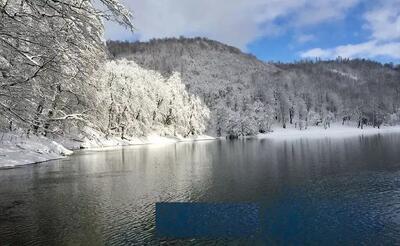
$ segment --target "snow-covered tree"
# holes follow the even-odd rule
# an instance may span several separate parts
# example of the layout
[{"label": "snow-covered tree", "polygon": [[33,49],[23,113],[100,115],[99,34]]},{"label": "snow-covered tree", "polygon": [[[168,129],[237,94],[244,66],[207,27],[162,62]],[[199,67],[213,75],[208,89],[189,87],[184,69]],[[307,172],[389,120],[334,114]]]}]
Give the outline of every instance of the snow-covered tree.
[{"label": "snow-covered tree", "polygon": [[110,135],[126,138],[133,136],[145,136],[151,133],[156,133],[162,135],[181,136],[198,135],[204,132],[208,123],[209,115],[209,110],[199,98],[188,93],[182,81],[179,73],[174,73],[167,77],[162,76],[159,72],[145,69],[133,62],[124,60],[107,62],[104,73],[99,76],[99,80],[102,81],[103,89],[103,104],[101,108],[103,112],[99,119],[102,124],[102,129]]},{"label": "snow-covered tree", "polygon": [[27,129],[34,133],[63,133],[68,120],[74,124],[87,124],[91,121],[88,112],[94,107],[93,103],[96,96],[96,86],[93,75],[105,59],[102,18],[112,19],[132,29],[129,12],[116,0],[98,0],[106,7],[95,8],[92,1],[59,0],[37,1],[13,0],[0,0],[0,114],[16,127]]}]

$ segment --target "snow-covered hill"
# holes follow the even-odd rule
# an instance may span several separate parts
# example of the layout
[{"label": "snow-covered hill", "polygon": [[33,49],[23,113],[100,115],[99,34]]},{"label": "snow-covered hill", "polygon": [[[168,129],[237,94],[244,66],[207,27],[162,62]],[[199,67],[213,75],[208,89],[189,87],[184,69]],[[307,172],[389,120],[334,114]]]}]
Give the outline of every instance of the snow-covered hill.
[{"label": "snow-covered hill", "polygon": [[389,124],[397,123],[400,115],[400,71],[392,66],[365,60],[356,60],[338,59],[334,61],[301,62],[293,64],[275,64],[262,62],[251,55],[245,54],[237,49],[218,42],[202,38],[173,38],[132,43],[124,42],[108,42],[109,55],[113,59],[125,58],[134,61],[144,68],[159,71],[167,78],[174,72],[179,72],[188,92],[201,97],[211,111],[211,120],[208,127],[209,133],[217,135],[249,135],[270,130],[271,124],[279,122],[284,128],[290,123],[304,129],[309,125],[329,124],[333,121],[353,120],[359,125],[369,124],[377,127],[384,123]]}]

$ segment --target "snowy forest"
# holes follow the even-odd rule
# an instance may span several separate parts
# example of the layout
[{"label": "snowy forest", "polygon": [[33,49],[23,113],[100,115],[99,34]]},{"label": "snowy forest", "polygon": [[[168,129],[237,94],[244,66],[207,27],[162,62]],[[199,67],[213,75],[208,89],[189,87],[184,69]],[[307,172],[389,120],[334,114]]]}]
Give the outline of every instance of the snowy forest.
[{"label": "snowy forest", "polygon": [[85,135],[85,129],[93,129],[109,137],[127,139],[156,133],[161,136],[180,136],[185,137],[203,134],[234,137],[270,132],[275,125],[285,128],[290,126],[303,130],[310,126],[329,127],[333,121],[361,128],[368,125],[379,128],[382,124],[393,125],[400,122],[400,66],[359,59],[352,60],[339,58],[333,61],[303,61],[292,64],[264,62],[233,47],[203,38],[174,38],[138,42],[104,41],[103,19],[115,21],[129,29],[134,29],[130,13],[116,0],[100,0],[102,7],[97,8],[89,1],[46,1],[0,0],[0,131],[50,137],[61,136],[75,137]]}]

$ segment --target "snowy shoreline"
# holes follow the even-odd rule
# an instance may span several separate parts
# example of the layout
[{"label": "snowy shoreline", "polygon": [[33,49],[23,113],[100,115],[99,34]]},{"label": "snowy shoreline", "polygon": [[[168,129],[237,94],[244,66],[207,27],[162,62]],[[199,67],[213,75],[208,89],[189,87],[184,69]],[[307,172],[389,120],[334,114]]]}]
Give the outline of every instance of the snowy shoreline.
[{"label": "snowy shoreline", "polygon": [[73,154],[73,152],[57,142],[47,138],[39,136],[28,136],[20,135],[13,133],[0,133],[0,169],[4,169],[13,168],[17,166],[37,163],[52,160],[63,158],[69,155]]},{"label": "snowy shoreline", "polygon": [[171,144],[185,142],[192,142],[203,141],[216,140],[217,138],[206,135],[201,135],[187,138],[179,137],[164,137],[156,135],[150,135],[150,136],[138,138],[134,138],[130,140],[122,140],[117,138],[109,139],[110,140],[101,139],[104,141],[99,145],[96,143],[91,142],[86,144],[83,149],[91,151],[100,151],[104,150],[117,149],[130,146],[151,145],[158,145]]},{"label": "snowy shoreline", "polygon": [[20,166],[38,163],[65,158],[68,156],[74,154],[72,150],[83,149],[94,151],[99,151],[112,149],[116,149],[129,146],[142,145],[171,144],[181,142],[190,142],[211,140],[215,140],[216,138],[205,135],[201,135],[187,138],[179,137],[163,137],[155,135],[151,135],[147,137],[135,138],[128,140],[124,140],[114,137],[108,139],[93,132],[90,140],[86,138],[81,141],[75,141],[71,139],[58,139],[54,140],[38,136],[30,136],[28,137],[15,134],[3,133],[0,138],[0,170],[14,168]]},{"label": "snowy shoreline", "polygon": [[[74,152],[68,149],[76,150],[81,148],[92,151],[99,151],[113,149],[117,149],[122,147],[139,145],[172,144],[182,142],[188,142],[212,140],[220,139],[211,136],[203,135],[188,138],[178,137],[162,137],[154,134],[147,137],[135,138],[128,140],[124,140],[116,138],[106,138],[97,134],[96,132],[92,132],[92,136],[90,140],[86,138],[81,141],[76,141],[69,139],[57,139],[54,141],[48,138],[36,136],[24,137],[15,134],[3,133],[0,139],[0,169],[7,169],[30,164],[65,158]],[[335,123],[331,128],[325,129],[321,127],[310,127],[305,130],[301,130],[294,128],[289,128],[285,129],[278,127],[274,127],[272,132],[264,134],[259,134],[253,137],[260,139],[285,140],[304,138],[342,138],[358,136],[393,133],[400,133],[400,126],[384,126],[380,129],[369,127],[362,129],[357,128],[353,126],[343,126]]]},{"label": "snowy shoreline", "polygon": [[305,130],[301,130],[294,128],[289,128],[285,129],[281,128],[274,128],[272,132],[264,134],[258,134],[256,138],[262,139],[285,140],[304,138],[342,138],[360,136],[364,136],[380,134],[395,133],[400,133],[400,126],[382,126],[380,129],[371,127],[372,126],[366,126],[362,129],[353,126],[337,124],[333,124],[332,127],[325,129],[321,127],[312,126]]}]

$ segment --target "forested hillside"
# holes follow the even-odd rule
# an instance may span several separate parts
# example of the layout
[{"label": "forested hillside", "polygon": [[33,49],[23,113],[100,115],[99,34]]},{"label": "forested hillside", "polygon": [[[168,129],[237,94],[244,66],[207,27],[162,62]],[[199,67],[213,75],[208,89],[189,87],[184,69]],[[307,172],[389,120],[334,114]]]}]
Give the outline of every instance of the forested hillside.
[{"label": "forested hillside", "polygon": [[291,124],[302,130],[310,125],[321,125],[328,127],[332,121],[339,121],[347,125],[350,121],[357,127],[362,127],[367,124],[378,128],[383,124],[395,124],[399,122],[400,90],[400,69],[390,64],[383,65],[374,61],[362,60],[338,59],[334,61],[306,61],[293,64],[275,64],[261,62],[253,56],[245,54],[235,48],[213,41],[202,38],[189,39],[185,38],[153,40],[147,43],[139,42],[132,43],[111,41],[107,43],[110,59],[124,58],[134,61],[144,68],[158,71],[167,78],[175,72],[179,72],[188,92],[200,97],[212,112],[208,128],[209,133],[217,135],[249,135],[270,130],[272,124],[279,124],[284,128]]}]

